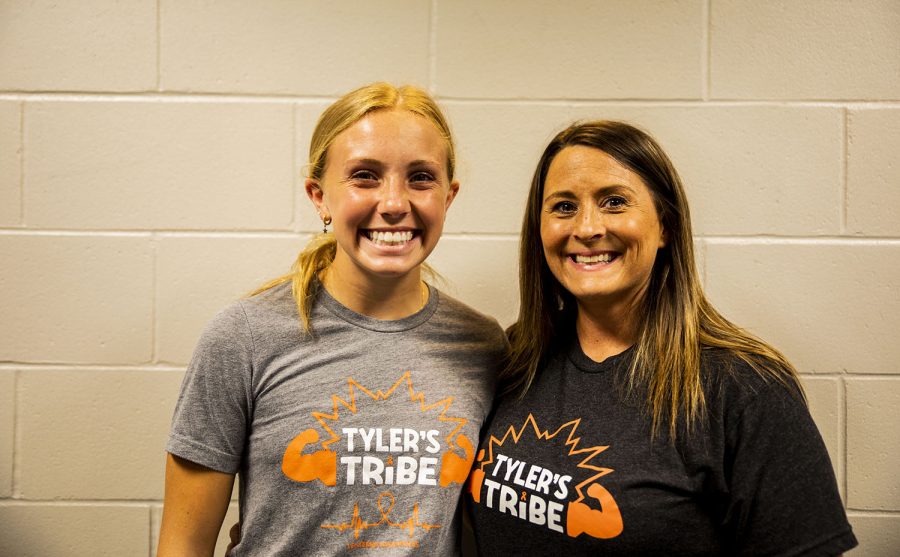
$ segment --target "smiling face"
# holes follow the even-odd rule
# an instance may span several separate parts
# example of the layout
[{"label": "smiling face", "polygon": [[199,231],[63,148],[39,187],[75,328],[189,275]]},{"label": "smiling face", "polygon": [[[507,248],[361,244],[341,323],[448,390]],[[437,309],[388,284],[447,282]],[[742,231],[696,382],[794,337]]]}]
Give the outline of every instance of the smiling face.
[{"label": "smiling face", "polygon": [[549,269],[562,286],[575,297],[580,306],[611,306],[622,303],[635,304],[641,299],[649,282],[658,249],[665,245],[665,237],[650,190],[639,176],[599,149],[578,145],[565,147],[557,154],[549,166],[544,185],[540,230],[544,253]]},{"label": "smiling face", "polygon": [[338,135],[328,149],[325,169],[320,180],[309,179],[306,183],[307,192],[321,214],[332,217],[337,248],[331,271],[346,280],[413,276],[417,280],[420,265],[436,246],[441,234],[446,213],[458,190],[458,184],[449,179],[447,164],[447,143],[435,126],[425,118],[405,110],[390,109],[371,112]]}]

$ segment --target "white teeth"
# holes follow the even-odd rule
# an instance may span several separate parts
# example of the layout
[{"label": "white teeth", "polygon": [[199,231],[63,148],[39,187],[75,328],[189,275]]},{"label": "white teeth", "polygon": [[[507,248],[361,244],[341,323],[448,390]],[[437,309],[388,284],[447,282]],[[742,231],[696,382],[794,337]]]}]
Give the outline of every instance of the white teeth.
[{"label": "white teeth", "polygon": [[412,239],[413,235],[412,231],[398,231],[394,232],[388,231],[387,232],[370,230],[368,234],[369,239],[375,243],[384,245],[401,244],[409,241]]},{"label": "white teeth", "polygon": [[604,254],[594,255],[589,256],[577,255],[575,257],[575,262],[583,264],[593,264],[603,262],[607,262],[611,261],[612,257],[608,252]]}]

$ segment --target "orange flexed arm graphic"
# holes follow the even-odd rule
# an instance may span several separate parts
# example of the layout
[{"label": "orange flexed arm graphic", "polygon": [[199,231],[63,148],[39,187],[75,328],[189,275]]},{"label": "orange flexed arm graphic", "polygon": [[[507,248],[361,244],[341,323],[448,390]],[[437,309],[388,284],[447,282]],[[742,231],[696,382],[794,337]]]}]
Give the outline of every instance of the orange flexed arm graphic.
[{"label": "orange flexed arm graphic", "polygon": [[456,444],[464,450],[464,457],[461,457],[450,450],[446,451],[442,457],[440,476],[440,486],[445,487],[451,483],[456,483],[463,484],[468,476],[474,460],[474,448],[468,437],[463,434],[459,434],[455,439]]},{"label": "orange flexed arm graphic", "polygon": [[285,475],[295,481],[306,482],[318,480],[327,486],[336,486],[336,478],[337,456],[335,452],[325,449],[317,451],[311,454],[303,454],[302,452],[306,445],[318,442],[319,438],[318,432],[313,429],[307,429],[295,437],[288,446],[283,457],[282,470]]},{"label": "orange flexed arm graphic", "polygon": [[602,510],[595,510],[579,500],[568,504],[567,519],[567,534],[572,537],[576,537],[583,533],[598,539],[606,539],[618,536],[623,531],[623,521],[618,507],[612,495],[598,483],[592,483],[587,489],[587,496],[599,502]]}]

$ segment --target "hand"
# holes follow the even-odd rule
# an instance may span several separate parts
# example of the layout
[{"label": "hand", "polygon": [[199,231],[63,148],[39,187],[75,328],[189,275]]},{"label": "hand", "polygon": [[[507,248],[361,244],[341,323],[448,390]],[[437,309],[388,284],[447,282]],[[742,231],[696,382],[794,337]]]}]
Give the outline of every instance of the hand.
[{"label": "hand", "polygon": [[236,522],[230,529],[229,532],[229,536],[230,540],[225,553],[225,557],[230,557],[232,549],[237,546],[240,541],[241,537],[240,522]]}]

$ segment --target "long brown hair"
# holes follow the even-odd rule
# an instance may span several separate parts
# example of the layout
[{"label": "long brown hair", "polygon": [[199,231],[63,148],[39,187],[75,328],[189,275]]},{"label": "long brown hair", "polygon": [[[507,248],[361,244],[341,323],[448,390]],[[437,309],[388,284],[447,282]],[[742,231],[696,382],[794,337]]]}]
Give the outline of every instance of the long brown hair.
[{"label": "long brown hair", "polygon": [[648,134],[626,123],[613,121],[592,121],[572,124],[553,138],[540,158],[529,192],[520,240],[520,308],[517,322],[509,330],[511,348],[503,376],[506,393],[523,394],[531,385],[558,338],[573,335],[577,309],[576,300],[554,277],[545,261],[540,234],[541,212],[546,175],[555,156],[566,147],[578,145],[599,149],[641,177],[651,192],[667,242],[657,253],[646,294],[638,310],[641,315],[632,363],[624,386],[626,393],[645,392],[654,434],[666,423],[670,434],[675,437],[679,416],[685,416],[689,431],[703,414],[706,405],[701,377],[701,350],[722,347],[747,363],[760,375],[794,387],[802,393],[795,369],[779,351],[727,320],[710,304],[703,291],[695,265],[689,207],[680,177],[660,145]]},{"label": "long brown hair", "polygon": [[[344,95],[327,108],[319,118],[310,141],[308,172],[309,177],[320,181],[326,167],[328,150],[338,135],[370,113],[379,110],[396,109],[408,111],[423,117],[436,126],[446,144],[448,177],[452,181],[455,169],[455,150],[449,125],[444,115],[432,97],[422,89],[409,85],[398,87],[382,82],[377,82],[359,88]],[[336,241],[332,233],[322,233],[313,238],[298,256],[289,273],[265,283],[248,295],[253,296],[287,282],[292,283],[292,294],[295,299],[303,332],[311,332],[310,314],[316,294],[315,279],[333,262],[336,252]],[[428,275],[437,276],[427,265],[423,263],[423,269]]]}]

